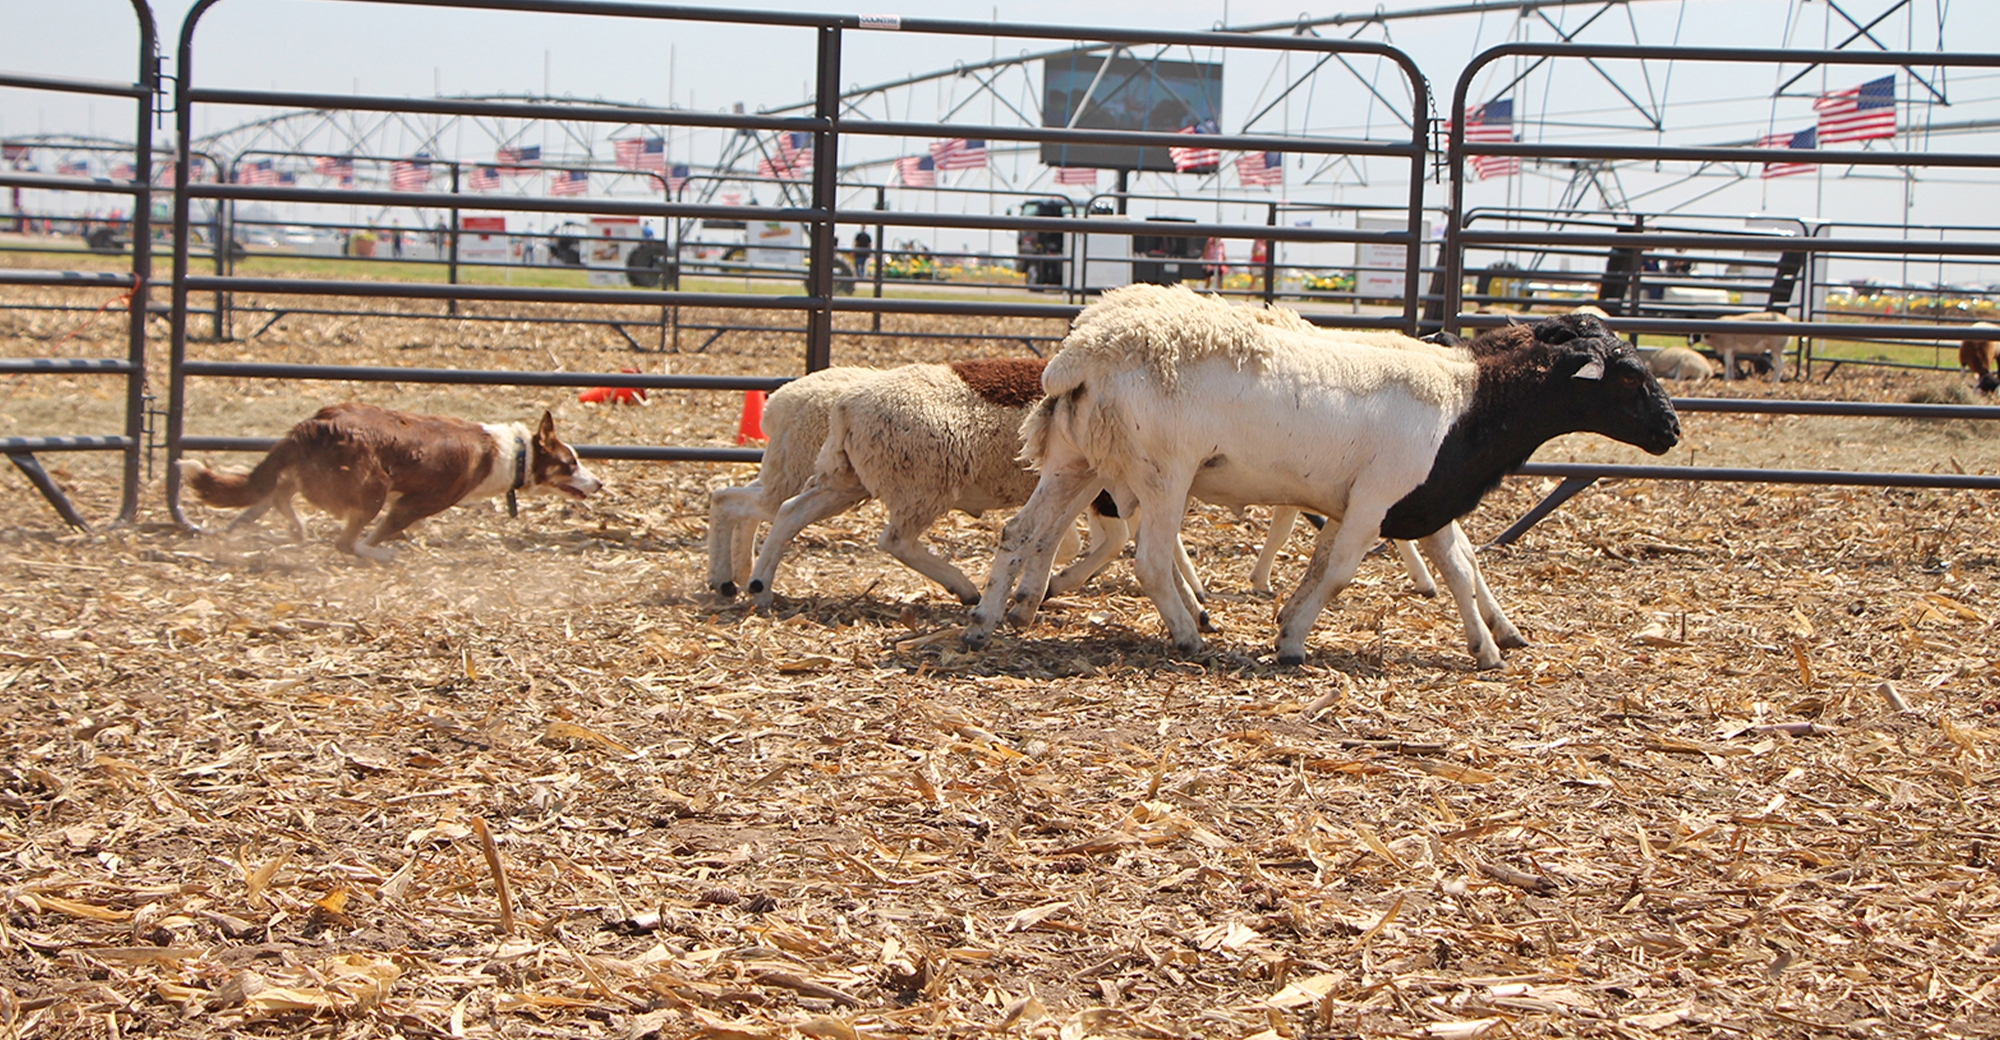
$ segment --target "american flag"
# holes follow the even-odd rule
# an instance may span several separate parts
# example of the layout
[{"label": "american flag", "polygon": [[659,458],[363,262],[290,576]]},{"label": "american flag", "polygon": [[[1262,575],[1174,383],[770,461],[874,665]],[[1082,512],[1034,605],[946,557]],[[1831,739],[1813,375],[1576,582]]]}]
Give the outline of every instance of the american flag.
[{"label": "american flag", "polygon": [[10,163],[19,163],[28,159],[31,154],[32,146],[20,143],[8,142],[0,146],[0,158]]},{"label": "american flag", "polygon": [[498,190],[501,185],[501,178],[497,167],[480,165],[473,168],[468,175],[466,187],[474,192],[489,192]]},{"label": "american flag", "polygon": [[354,183],[353,172],[353,158],[348,156],[321,156],[315,158],[314,169],[316,173],[337,179],[337,187],[352,188]]},{"label": "american flag", "polygon": [[810,162],[803,168],[789,165],[782,159],[763,158],[759,160],[757,168],[758,176],[762,177],[785,180],[795,180],[800,178],[802,173],[810,171]]},{"label": "american flag", "polygon": [[113,179],[122,180],[131,180],[137,175],[133,164],[121,162],[112,166],[110,175]]},{"label": "american flag", "polygon": [[496,152],[496,163],[501,173],[516,176],[523,175],[533,172],[532,167],[539,165],[541,158],[541,146],[501,147]]},{"label": "american flag", "polygon": [[[1782,148],[1811,150],[1817,147],[1816,127],[1809,127],[1794,133],[1781,133],[1764,136],[1757,141],[1755,146],[1759,148]],[[1810,172],[1815,168],[1815,164],[1806,162],[1778,162],[1764,164],[1760,177],[1766,179]]]},{"label": "american flag", "polygon": [[1283,174],[1283,154],[1276,152],[1265,151],[1246,154],[1234,161],[1240,183],[1245,186],[1280,186],[1284,183]]},{"label": "american flag", "polygon": [[1894,137],[1896,130],[1896,118],[1894,78],[1892,74],[1860,85],[1820,96],[1813,104],[1818,116],[1816,128],[1820,144],[1829,144],[1847,141],[1860,141]]},{"label": "american flag", "polygon": [[420,153],[414,160],[398,160],[391,165],[391,188],[397,191],[423,191],[431,177],[428,154]]},{"label": "american flag", "polygon": [[931,156],[907,156],[896,159],[895,166],[900,185],[910,187],[934,188],[937,184],[937,164]]},{"label": "american flag", "polygon": [[[1478,143],[1511,143],[1516,140],[1513,124],[1513,102],[1511,98],[1491,101],[1469,112],[1464,129],[1464,137],[1469,152],[1475,152]],[[1478,180],[1510,176],[1520,171],[1519,157],[1471,154],[1468,162]]]},{"label": "american flag", "polygon": [[68,176],[89,176],[89,170],[87,162],[81,162],[65,160],[59,162],[56,169],[57,175]]},{"label": "american flag", "polygon": [[691,177],[691,167],[687,164],[675,164],[669,169],[667,177],[667,185],[669,193],[677,196]]},{"label": "american flag", "polygon": [[[1220,163],[1220,153],[1217,149],[1191,146],[1170,148],[1169,153],[1177,172],[1211,172],[1218,168]],[[1212,134],[1218,132],[1214,120],[1204,120],[1196,124],[1182,129],[1178,133],[1189,134]]]},{"label": "american flag", "polygon": [[297,182],[297,174],[293,171],[278,171],[276,183],[281,186],[294,186]]},{"label": "american flag", "polygon": [[812,134],[808,132],[784,132],[777,136],[778,162],[794,170],[803,172],[811,169],[814,164],[814,147]]},{"label": "american flag", "polygon": [[238,171],[236,180],[239,184],[254,185],[274,185],[278,183],[277,172],[272,159],[262,159],[248,164]]},{"label": "american flag", "polygon": [[938,170],[982,169],[987,167],[986,141],[980,139],[953,138],[934,142],[927,147]]},{"label": "american flag", "polygon": [[1095,168],[1083,167],[1059,167],[1055,176],[1055,183],[1073,185],[1096,185],[1099,171]]},{"label": "american flag", "polygon": [[665,172],[664,137],[616,139],[614,143],[616,165],[622,168],[644,171]]},{"label": "american flag", "polygon": [[588,172],[581,170],[559,171],[551,170],[548,190],[550,194],[561,196],[586,194],[588,189],[589,177]]}]

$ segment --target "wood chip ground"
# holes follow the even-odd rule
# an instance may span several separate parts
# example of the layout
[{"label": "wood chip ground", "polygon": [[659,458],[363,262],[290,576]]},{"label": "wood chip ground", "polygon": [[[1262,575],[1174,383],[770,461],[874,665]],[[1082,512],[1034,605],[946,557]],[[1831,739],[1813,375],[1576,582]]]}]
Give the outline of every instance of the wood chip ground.
[{"label": "wood chip ground", "polygon": [[[312,516],[312,540],[186,534],[167,521],[156,479],[136,525],[71,534],[10,466],[0,490],[0,1032],[9,1037],[1370,1037],[1989,1037],[2000,1034],[2000,534],[1990,493],[1632,482],[1588,490],[1513,547],[1481,552],[1488,579],[1533,644],[1497,673],[1474,672],[1449,603],[1412,597],[1392,558],[1378,555],[1315,629],[1304,668],[1273,664],[1273,604],[1243,591],[1263,520],[1197,508],[1186,532],[1222,630],[1199,659],[1175,658],[1125,564],[979,655],[957,650],[963,608],[874,549],[872,507],[809,531],[788,559],[772,615],[714,601],[702,587],[708,488],[748,481],[753,466],[604,463],[607,491],[587,503],[529,499],[517,520],[489,505],[462,507],[423,525],[398,564],[370,567],[331,550],[332,521]],[[797,373],[797,336],[730,333],[701,354],[635,354],[605,328],[292,316],[251,342],[194,345],[199,357],[491,368]],[[741,395],[655,394],[649,408],[580,406],[571,391],[198,380],[190,397],[190,432],[269,435],[343,396],[497,421],[553,408],[575,442],[733,444]],[[1999,472],[1992,428],[1693,414],[1670,463]],[[97,377],[9,377],[0,434],[117,432],[118,386]],[[1843,371],[1825,383],[1681,387],[1678,392],[1900,400],[1933,376]],[[842,338],[835,361],[873,365],[1020,350],[1003,342]],[[43,458],[93,520],[117,511],[110,461],[67,454]],[[0,324],[8,353],[41,355],[82,316],[8,312]],[[934,542],[979,576],[1003,516],[942,523]],[[1483,542],[1528,508],[1548,483],[1513,479],[1469,520]],[[99,322],[56,353],[117,354],[115,322]],[[1569,437],[1541,457],[1633,460],[1622,448]],[[888,327],[966,331],[992,324],[889,316]],[[1301,533],[1278,568],[1286,590],[1309,544]]]}]

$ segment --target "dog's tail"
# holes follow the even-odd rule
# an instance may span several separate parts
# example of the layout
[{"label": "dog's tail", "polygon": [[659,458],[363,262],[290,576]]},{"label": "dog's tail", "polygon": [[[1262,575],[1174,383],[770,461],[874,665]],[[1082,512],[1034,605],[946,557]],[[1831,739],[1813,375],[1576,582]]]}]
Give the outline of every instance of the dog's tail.
[{"label": "dog's tail", "polygon": [[179,462],[187,487],[206,505],[219,508],[244,508],[260,503],[271,496],[284,473],[292,467],[297,446],[294,440],[288,437],[282,440],[248,473],[217,472],[196,461],[184,459]]}]

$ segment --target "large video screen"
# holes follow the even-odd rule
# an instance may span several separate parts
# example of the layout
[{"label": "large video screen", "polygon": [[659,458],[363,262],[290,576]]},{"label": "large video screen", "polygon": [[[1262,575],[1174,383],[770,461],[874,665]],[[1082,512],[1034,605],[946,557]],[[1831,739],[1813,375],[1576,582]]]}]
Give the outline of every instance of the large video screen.
[{"label": "large video screen", "polygon": [[[1078,53],[1044,60],[1043,126],[1174,132],[1208,119],[1220,123],[1222,75],[1221,64],[1138,59]],[[1167,148],[1043,143],[1040,157],[1048,165],[1173,172],[1175,168]]]}]

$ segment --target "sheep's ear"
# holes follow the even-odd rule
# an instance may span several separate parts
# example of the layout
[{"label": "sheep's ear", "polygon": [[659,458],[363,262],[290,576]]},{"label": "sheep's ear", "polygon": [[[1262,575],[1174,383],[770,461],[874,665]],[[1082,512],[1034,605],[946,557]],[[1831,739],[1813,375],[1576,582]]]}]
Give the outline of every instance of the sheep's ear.
[{"label": "sheep's ear", "polygon": [[1572,378],[1584,380],[1601,380],[1605,372],[1604,362],[1600,359],[1593,359],[1581,367],[1573,374]]}]

